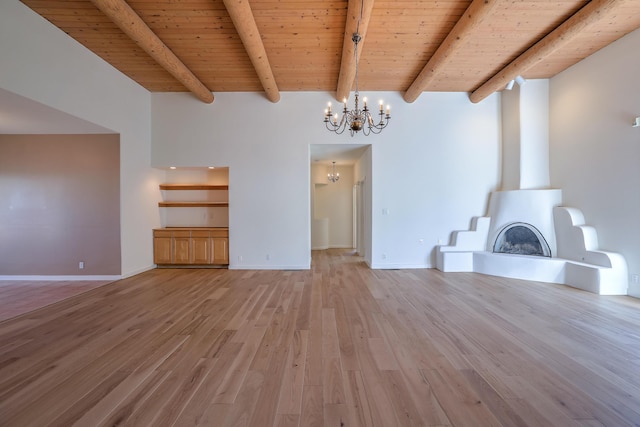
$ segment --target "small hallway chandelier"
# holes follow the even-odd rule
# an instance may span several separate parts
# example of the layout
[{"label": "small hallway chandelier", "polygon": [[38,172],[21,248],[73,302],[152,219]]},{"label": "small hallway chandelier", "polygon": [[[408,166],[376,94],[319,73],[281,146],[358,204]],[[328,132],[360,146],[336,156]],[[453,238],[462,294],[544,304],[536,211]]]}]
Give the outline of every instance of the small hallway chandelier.
[{"label": "small hallway chandelier", "polygon": [[347,98],[343,99],[343,108],[342,117],[338,121],[338,114],[333,114],[330,101],[326,110],[323,119],[327,129],[341,135],[348,128],[352,136],[360,131],[366,136],[372,134],[378,134],[388,125],[390,118],[390,108],[387,104],[386,113],[383,109],[383,101],[381,100],[379,106],[379,113],[373,113],[379,116],[379,122],[375,123],[374,118],[367,105],[367,98],[363,98],[363,108],[360,110],[359,101],[358,78],[358,60],[357,56],[358,44],[361,40],[361,35],[357,32],[352,35],[352,40],[354,44],[355,68],[355,108],[349,111],[347,107]]},{"label": "small hallway chandelier", "polygon": [[332,161],[333,167],[332,172],[327,174],[328,176],[328,180],[332,183],[336,183],[340,178],[339,172],[338,174],[336,171],[336,165],[334,160],[333,163]]}]

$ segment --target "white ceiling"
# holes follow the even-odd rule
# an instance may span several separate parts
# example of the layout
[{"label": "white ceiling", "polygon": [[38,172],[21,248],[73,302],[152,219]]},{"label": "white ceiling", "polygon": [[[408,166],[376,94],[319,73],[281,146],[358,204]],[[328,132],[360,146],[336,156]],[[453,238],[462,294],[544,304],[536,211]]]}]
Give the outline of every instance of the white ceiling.
[{"label": "white ceiling", "polygon": [[116,133],[106,128],[68,114],[32,100],[2,89],[0,89],[0,134],[81,134]]}]

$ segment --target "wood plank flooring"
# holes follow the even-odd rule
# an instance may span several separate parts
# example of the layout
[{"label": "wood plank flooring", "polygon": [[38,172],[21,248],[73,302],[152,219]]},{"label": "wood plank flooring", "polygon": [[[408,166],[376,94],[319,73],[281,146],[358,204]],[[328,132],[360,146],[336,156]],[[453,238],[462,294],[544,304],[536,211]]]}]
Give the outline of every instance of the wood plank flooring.
[{"label": "wood plank flooring", "polygon": [[112,281],[32,281],[0,280],[0,321],[8,319],[65,299],[111,282]]},{"label": "wood plank flooring", "polygon": [[563,286],[492,277],[471,273],[442,273],[436,270],[371,270],[359,259],[340,250],[314,251],[311,271],[172,270],[160,269],[117,281],[0,323],[0,425],[5,426],[385,426],[640,426],[640,300],[627,297],[603,297]]}]

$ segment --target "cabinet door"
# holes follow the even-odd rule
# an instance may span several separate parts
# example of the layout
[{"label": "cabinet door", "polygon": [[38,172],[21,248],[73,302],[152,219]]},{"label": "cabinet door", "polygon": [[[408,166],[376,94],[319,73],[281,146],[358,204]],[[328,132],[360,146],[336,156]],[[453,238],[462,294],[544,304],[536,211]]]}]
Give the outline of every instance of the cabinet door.
[{"label": "cabinet door", "polygon": [[172,256],[172,237],[154,237],[154,263],[159,265],[164,264],[171,264],[172,262],[171,256]]},{"label": "cabinet door", "polygon": [[229,264],[228,257],[229,257],[228,252],[228,238],[212,238],[213,246],[213,264]]},{"label": "cabinet door", "polygon": [[174,232],[173,237],[173,264],[189,264],[191,259],[190,254],[190,232],[186,231],[187,232]]},{"label": "cabinet door", "polygon": [[191,237],[192,260],[191,264],[211,264],[211,250],[210,248],[211,244],[210,239],[207,234],[207,237]]}]

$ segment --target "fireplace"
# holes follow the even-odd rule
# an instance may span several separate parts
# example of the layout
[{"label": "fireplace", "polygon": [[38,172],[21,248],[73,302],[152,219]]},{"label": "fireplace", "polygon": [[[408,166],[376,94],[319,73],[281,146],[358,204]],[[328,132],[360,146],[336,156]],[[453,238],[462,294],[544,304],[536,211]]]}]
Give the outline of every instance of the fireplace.
[{"label": "fireplace", "polygon": [[[443,272],[476,272],[490,275],[543,282],[565,284],[602,295],[626,295],[628,285],[628,273],[625,259],[619,254],[600,250],[595,228],[585,225],[583,214],[579,209],[560,206],[561,190],[521,190],[491,193],[489,216],[473,218],[470,231],[453,231],[450,245],[436,247],[436,267]],[[516,221],[513,219],[528,216],[527,221]],[[540,209],[530,210],[526,206],[536,206]]]},{"label": "fireplace", "polygon": [[437,268],[444,272],[474,272],[498,276],[544,282],[566,284],[595,293],[615,295],[626,294],[628,283],[626,262],[620,254],[600,250],[595,229],[586,225],[580,209],[562,206],[562,190],[550,188],[548,136],[548,80],[527,81],[526,85],[502,93],[502,191],[494,191],[490,196],[488,210],[485,216],[472,218],[470,230],[454,231],[449,245],[437,246],[435,254]]},{"label": "fireplace", "polygon": [[537,256],[551,257],[551,251],[549,246],[542,234],[532,225],[520,222],[516,222],[508,225],[501,230],[498,235],[493,246],[493,253],[500,253]]}]

